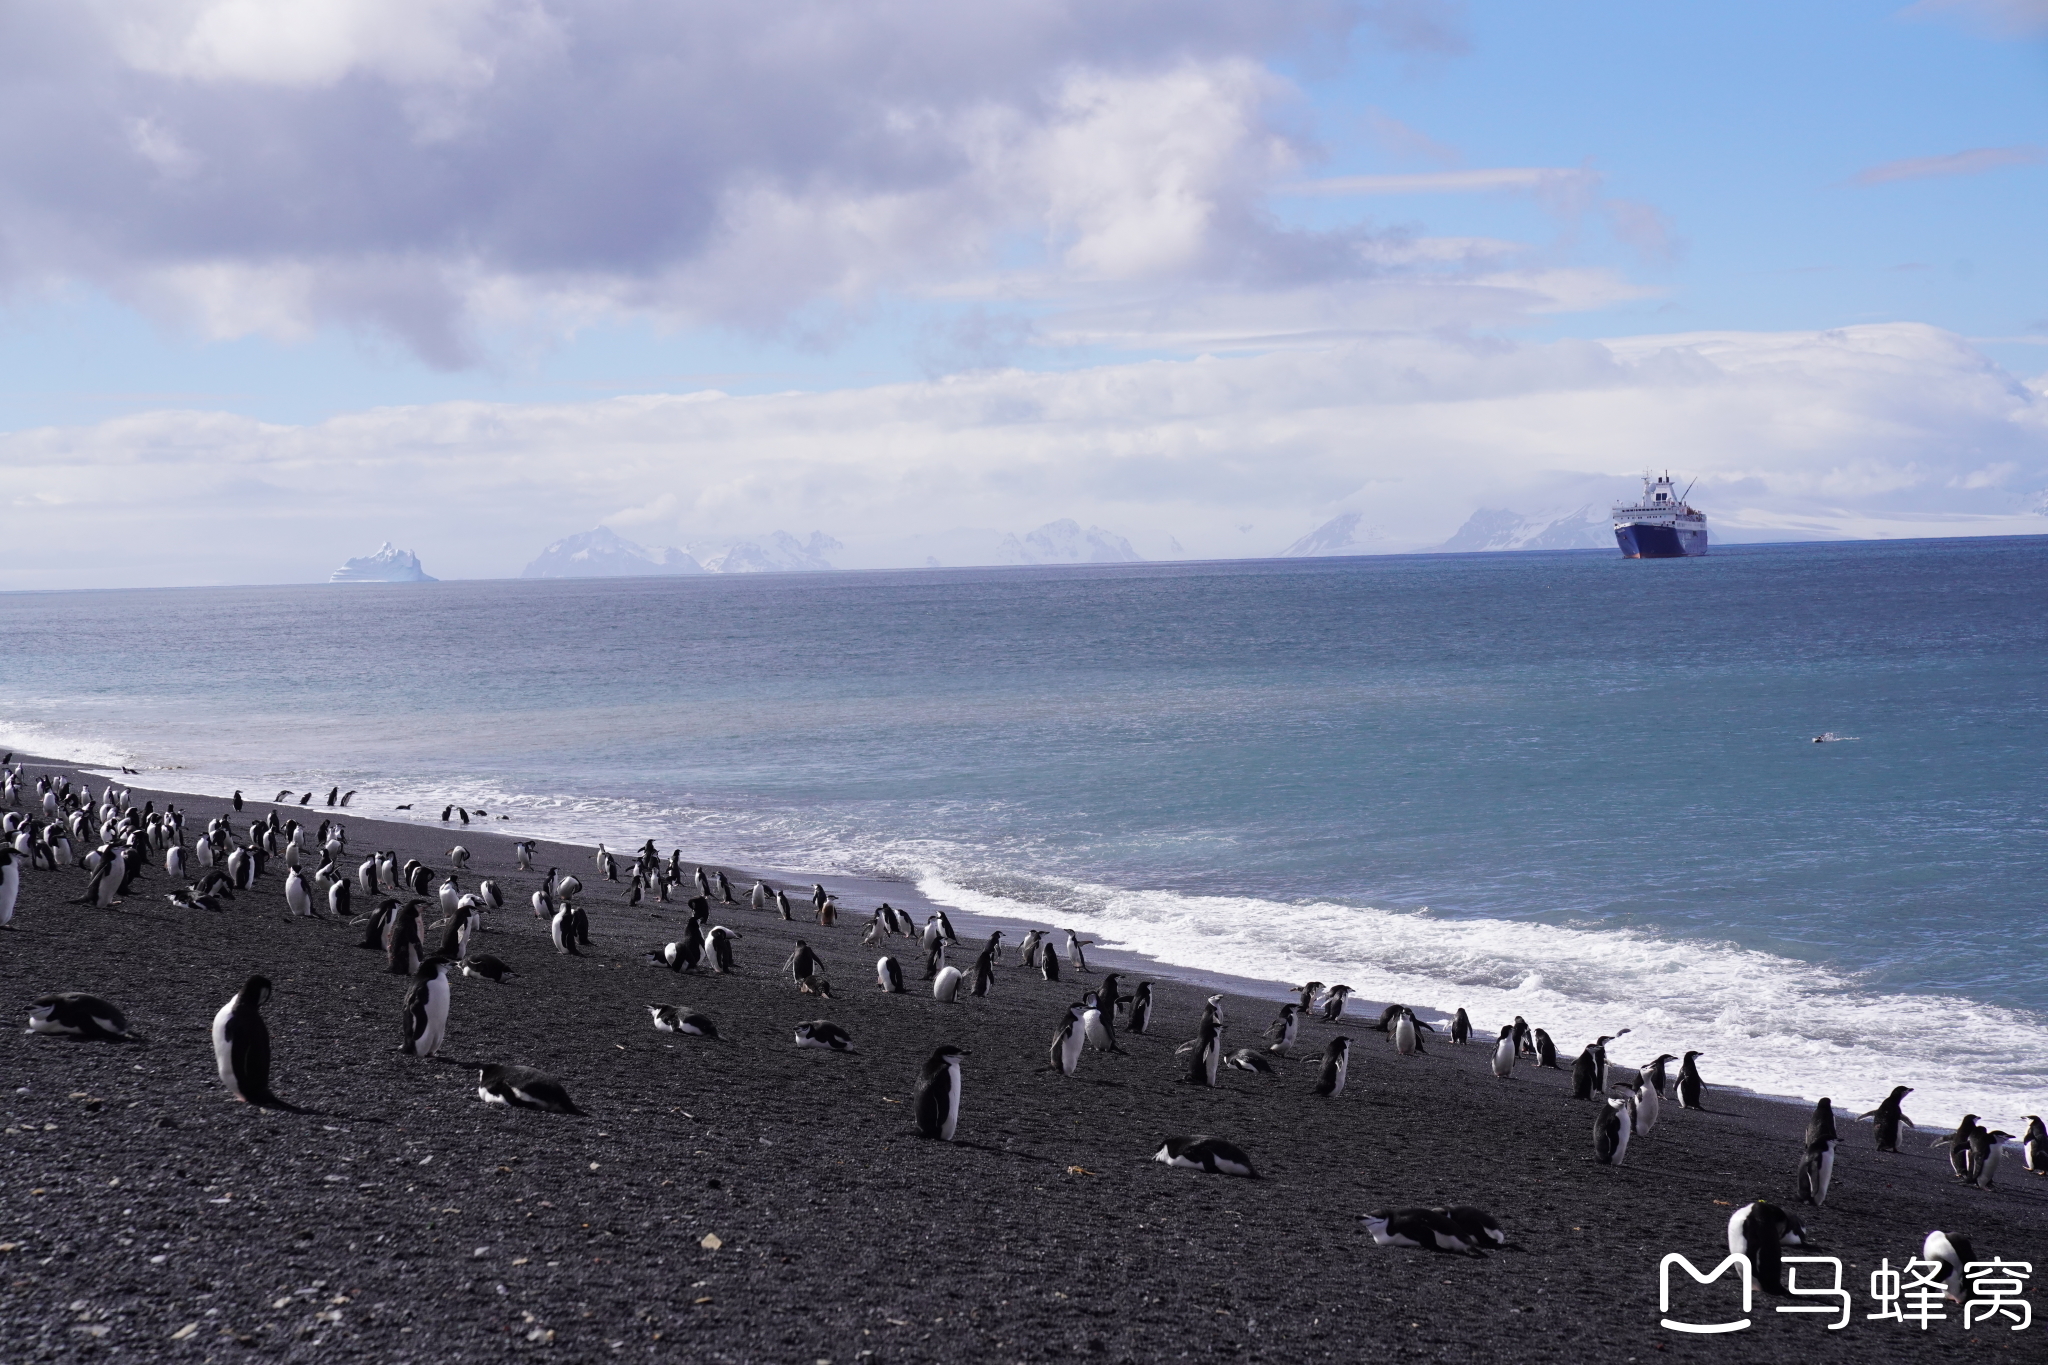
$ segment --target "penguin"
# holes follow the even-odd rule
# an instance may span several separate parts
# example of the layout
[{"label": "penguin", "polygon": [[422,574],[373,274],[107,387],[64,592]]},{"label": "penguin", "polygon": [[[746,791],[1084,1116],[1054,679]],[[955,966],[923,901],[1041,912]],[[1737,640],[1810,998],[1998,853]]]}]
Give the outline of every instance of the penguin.
[{"label": "penguin", "polygon": [[1703,1085],[1696,1066],[1696,1059],[1704,1054],[1697,1051],[1688,1051],[1683,1057],[1678,1082],[1678,1091],[1682,1109],[1703,1110],[1702,1097]]},{"label": "penguin", "polygon": [[647,1006],[652,1018],[652,1026],[659,1031],[705,1037],[716,1040],[720,1037],[715,1024],[709,1017],[678,1005]]},{"label": "penguin", "polygon": [[819,1019],[800,1023],[795,1030],[795,1042],[798,1047],[826,1049],[838,1052],[854,1052],[850,1033],[840,1026],[827,1020]]},{"label": "penguin", "polygon": [[1094,940],[1085,940],[1080,938],[1075,930],[1069,929],[1065,931],[1067,938],[1067,952],[1069,964],[1076,973],[1090,974],[1091,970],[1086,963],[1084,947],[1094,944]]},{"label": "penguin", "polygon": [[415,899],[398,908],[391,917],[385,945],[387,956],[387,973],[411,977],[417,969],[423,954],[418,911],[425,902]]},{"label": "penguin", "polygon": [[1127,1032],[1140,1035],[1148,1033],[1153,1001],[1153,991],[1151,982],[1140,982],[1130,998],[1129,1018],[1125,1026]]},{"label": "penguin", "polygon": [[406,1023],[405,1040],[401,1051],[407,1055],[433,1057],[445,1039],[450,993],[447,973],[451,964],[449,959],[436,955],[425,959],[414,975],[414,982],[405,1002]]},{"label": "penguin", "polygon": [[1204,1135],[1179,1135],[1168,1137],[1152,1159],[1168,1166],[1198,1170],[1208,1173],[1255,1179],[1260,1178],[1248,1155],[1235,1145],[1223,1139]]},{"label": "penguin", "polygon": [[87,993],[70,992],[41,996],[30,1005],[27,1032],[69,1036],[89,1040],[114,1041],[134,1041],[123,1012],[110,1002]]},{"label": "penguin", "polygon": [[487,1104],[578,1116],[586,1113],[574,1104],[560,1081],[530,1067],[498,1064],[483,1067],[479,1073],[478,1097]]},{"label": "penguin", "polygon": [[232,800],[234,809],[238,812],[244,810],[244,799],[241,790],[236,789],[233,794]]},{"label": "penguin", "polygon": [[733,974],[735,970],[732,943],[740,937],[737,933],[724,926],[714,926],[709,932],[706,939],[717,973],[723,975]]},{"label": "penguin", "polygon": [[474,976],[483,977],[501,984],[518,975],[507,964],[493,956],[485,954],[466,959],[459,964],[464,977]]},{"label": "penguin", "polygon": [[1268,1040],[1268,1050],[1286,1056],[1297,1041],[1303,1009],[1299,1004],[1289,1003],[1282,1006],[1280,1013],[1260,1036]]},{"label": "penguin", "polygon": [[1081,1019],[1082,1029],[1087,1045],[1097,1050],[1119,1053],[1124,1051],[1115,1041],[1111,1015],[1103,1009],[1095,993],[1091,992],[1083,997]]},{"label": "penguin", "polygon": [[1346,1002],[1353,990],[1347,985],[1336,985],[1328,988],[1324,999],[1320,1016],[1323,1022],[1334,1023],[1341,1020]]},{"label": "penguin", "polygon": [[1312,1090],[1315,1095],[1334,1099],[1342,1095],[1347,1082],[1350,1040],[1347,1036],[1337,1036],[1327,1044],[1323,1054],[1318,1079]]},{"label": "penguin", "polygon": [[[822,915],[830,898],[821,884],[814,884],[810,899],[813,908],[814,918],[822,921]],[[930,932],[936,933],[935,920],[934,916],[934,926]],[[723,885],[723,873],[720,880]]]},{"label": "penguin", "polygon": [[346,921],[352,918],[352,894],[350,882],[345,878],[339,878],[331,883],[328,890],[328,897],[330,914],[339,921]]},{"label": "penguin", "polygon": [[767,889],[761,880],[757,880],[750,891],[749,900],[750,908],[758,912],[765,911],[767,907],[768,897]]},{"label": "penguin", "polygon": [[991,946],[983,949],[976,959],[970,972],[970,993],[977,998],[986,997],[992,988],[994,979],[994,966],[996,959],[996,949]]},{"label": "penguin", "polygon": [[1594,1127],[1595,1159],[1598,1164],[1617,1166],[1623,1164],[1633,1127],[1633,1119],[1627,1099],[1604,1099]]},{"label": "penguin", "polygon": [[1216,1087],[1222,1051],[1222,1024],[1217,1012],[1212,1009],[1204,1014],[1182,1078],[1184,1082],[1212,1088]]},{"label": "penguin", "polygon": [[438,889],[438,902],[444,916],[453,914],[461,895],[459,882],[455,873],[451,872],[443,880]]},{"label": "penguin", "polygon": [[[0,843],[0,927],[10,926],[20,891],[20,868],[16,859],[14,846]],[[182,876],[182,849],[173,848],[172,853],[179,856],[180,868],[172,876]]]},{"label": "penguin", "polygon": [[938,976],[945,965],[944,960],[946,945],[941,941],[932,943],[925,953],[922,980],[933,980]]},{"label": "penguin", "polygon": [[1513,1025],[1502,1026],[1491,1062],[1491,1068],[1496,1078],[1505,1079],[1512,1077],[1517,1057],[1515,1029]]},{"label": "penguin", "polygon": [[313,912],[311,898],[307,890],[304,878],[298,868],[294,867],[289,870],[285,881],[284,892],[290,913],[294,916],[311,916]]},{"label": "penguin", "polygon": [[1043,979],[1049,982],[1057,982],[1060,978],[1060,967],[1058,955],[1053,944],[1049,941],[1042,944],[1040,951],[1040,963]]},{"label": "penguin", "polygon": [[1115,1027],[1115,1016],[1125,1003],[1125,999],[1120,992],[1120,974],[1113,972],[1105,976],[1096,993],[1100,1010],[1103,1014],[1107,1025],[1113,1032]]},{"label": "penguin", "polygon": [[717,873],[716,878],[720,893],[722,904],[735,905],[737,902],[732,886],[725,873],[721,870]]},{"label": "penguin", "polygon": [[918,1132],[924,1138],[950,1142],[954,1140],[958,1122],[961,1093],[961,1058],[967,1052],[951,1044],[943,1044],[934,1050],[922,1065],[914,1094],[914,1112]]},{"label": "penguin", "polygon": [[466,870],[470,854],[465,846],[458,844],[451,847],[449,854],[452,866],[457,870]]},{"label": "penguin", "polygon": [[1430,1211],[1441,1216],[1449,1225],[1453,1232],[1476,1249],[1518,1248],[1508,1241],[1508,1235],[1494,1216],[1484,1209],[1467,1205],[1434,1208]]},{"label": "penguin", "polygon": [[1730,1254],[1748,1256],[1756,1282],[1769,1293],[1783,1294],[1782,1248],[1787,1244],[1803,1245],[1805,1228],[1794,1214],[1767,1201],[1759,1200],[1736,1208],[1728,1221],[1727,1240]]},{"label": "penguin", "polygon": [[964,974],[956,967],[946,966],[937,973],[933,980],[933,994],[935,999],[943,1003],[955,1003]]},{"label": "penguin", "polygon": [[314,793],[309,790],[300,797],[298,804],[302,806],[309,805]]},{"label": "penguin", "polygon": [[[164,864],[167,875],[173,878],[184,879],[189,878],[187,853],[183,847],[173,843],[166,850]],[[0,903],[5,901],[5,892],[0,890]],[[7,904],[7,911],[11,915],[11,903]],[[0,923],[5,923],[4,918],[0,918]]]},{"label": "penguin", "polygon": [[2048,1175],[2048,1127],[2044,1127],[2041,1116],[2031,1115],[2027,1116],[2027,1128],[2022,1139],[2025,1167],[2029,1172],[2039,1175]]},{"label": "penguin", "polygon": [[1994,1190],[1994,1177],[2000,1161],[2004,1143],[2012,1140],[2013,1135],[2002,1130],[1987,1130],[1980,1126],[1972,1131],[1969,1147],[1969,1162],[1968,1169],[1971,1182],[1981,1189]]},{"label": "penguin", "polygon": [[664,950],[664,960],[673,971],[696,971],[703,965],[705,954],[705,943],[697,920],[685,921],[681,937],[678,941],[668,944]]},{"label": "penguin", "polygon": [[515,855],[516,870],[530,872],[532,868],[532,860],[535,849],[535,841],[516,841],[513,846]]},{"label": "penguin", "polygon": [[352,799],[357,793],[356,789],[352,789],[342,795],[339,803],[340,807],[345,808],[349,806]]},{"label": "penguin", "polygon": [[1233,1068],[1277,1079],[1279,1075],[1279,1067],[1266,1053],[1249,1048],[1240,1048],[1224,1057],[1224,1064]]},{"label": "penguin", "polygon": [[774,892],[774,899],[780,918],[785,921],[793,921],[793,915],[789,901],[785,893],[779,889]]},{"label": "penguin", "polygon": [[565,874],[555,883],[554,894],[557,899],[565,902],[573,900],[584,889],[580,879],[571,874]]},{"label": "penguin", "polygon": [[1839,1141],[1829,1097],[1823,1097],[1817,1102],[1804,1135],[1804,1153],[1797,1175],[1797,1191],[1800,1202],[1824,1206],[1831,1179],[1836,1147]]},{"label": "penguin", "polygon": [[708,898],[711,893],[711,888],[709,878],[702,865],[696,867],[694,874],[694,881],[698,895]]},{"label": "penguin", "polygon": [[1469,1044],[1471,1032],[1471,1022],[1465,1009],[1460,1007],[1453,1018],[1450,1031],[1451,1042],[1455,1045],[1463,1046]]},{"label": "penguin", "polygon": [[1381,1209],[1361,1216],[1376,1245],[1424,1249],[1474,1257],[1481,1256],[1476,1233],[1470,1236],[1460,1231],[1444,1209],[1411,1208]]},{"label": "penguin", "polygon": [[1085,1042],[1085,1034],[1082,1023],[1082,1006],[1076,1004],[1070,1006],[1053,1038],[1049,1051],[1051,1068],[1063,1076],[1072,1076],[1077,1072]]},{"label": "penguin", "polygon": [[1668,1097],[1670,1093],[1670,1079],[1667,1074],[1666,1063],[1678,1059],[1671,1054],[1665,1053],[1653,1059],[1642,1071],[1643,1076],[1657,1093],[1660,1099]]},{"label": "penguin", "polygon": [[804,939],[795,939],[793,951],[783,966],[791,973],[793,979],[799,982],[817,973],[820,968],[820,961]]},{"label": "penguin", "polygon": [[876,964],[877,985],[884,993],[901,994],[906,993],[901,968],[896,958],[886,955],[879,958]]},{"label": "penguin", "polygon": [[1866,1112],[1858,1117],[1874,1120],[1874,1136],[1878,1151],[1896,1153],[1900,1124],[1910,1128],[1916,1126],[1902,1111],[1903,1098],[1913,1092],[1913,1087],[1895,1086],[1887,1098],[1872,1110]]},{"label": "penguin", "polygon": [[1948,1148],[1948,1160],[1955,1177],[1968,1181],[1972,1179],[1969,1167],[1969,1144],[1971,1136],[1978,1128],[1976,1114],[1966,1114],[1952,1134],[1935,1140],[1931,1146]]},{"label": "penguin", "polygon": [[1935,1279],[1944,1286],[1946,1297],[1961,1302],[1969,1293],[1971,1287],[1965,1283],[1964,1268],[1976,1259],[1973,1245],[1966,1236],[1932,1229],[1924,1239],[1921,1260],[1939,1263],[1944,1269]]},{"label": "penguin", "polygon": [[1532,1031],[1523,1016],[1515,1015],[1512,1026],[1514,1046],[1518,1055],[1533,1051],[1532,1038]]},{"label": "penguin", "polygon": [[1395,1047],[1400,1054],[1405,1056],[1423,1053],[1417,1021],[1411,1010],[1404,1006],[1393,1030]]},{"label": "penguin", "polygon": [[554,915],[550,925],[551,937],[558,954],[580,956],[576,944],[575,910],[571,905],[564,902]]},{"label": "penguin", "polygon": [[1635,1132],[1638,1137],[1648,1136],[1661,1118],[1662,1097],[1657,1087],[1651,1083],[1648,1073],[1644,1073],[1639,1078],[1635,1091],[1634,1109],[1635,1113]]},{"label": "penguin", "polygon": [[273,991],[271,981],[260,975],[252,975],[217,1013],[212,1021],[212,1038],[218,1073],[223,1083],[238,1100],[263,1108],[291,1108],[276,1097],[270,1086],[270,1037],[259,1009]]},{"label": "penguin", "polygon": [[1538,1068],[1561,1069],[1554,1042],[1545,1030],[1538,1028],[1533,1031],[1533,1036]]},{"label": "penguin", "polygon": [[1020,942],[1020,951],[1019,966],[1027,968],[1038,965],[1040,945],[1044,937],[1043,931],[1034,929],[1027,932]]}]

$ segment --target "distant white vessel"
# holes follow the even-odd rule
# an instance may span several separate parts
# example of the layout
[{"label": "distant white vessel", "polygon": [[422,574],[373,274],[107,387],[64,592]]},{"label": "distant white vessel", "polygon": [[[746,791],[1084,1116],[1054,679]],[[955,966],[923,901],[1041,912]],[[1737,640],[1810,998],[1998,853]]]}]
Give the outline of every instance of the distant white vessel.
[{"label": "distant white vessel", "polygon": [[1616,504],[1613,513],[1613,528],[1618,545],[1626,558],[1692,557],[1707,554],[1708,535],[1705,515],[1687,505],[1668,472],[1659,477],[1644,476],[1644,493],[1636,504]]},{"label": "distant white vessel", "polygon": [[331,575],[330,583],[398,582],[435,582],[440,581],[425,574],[416,553],[398,550],[387,540],[374,555],[349,559]]}]

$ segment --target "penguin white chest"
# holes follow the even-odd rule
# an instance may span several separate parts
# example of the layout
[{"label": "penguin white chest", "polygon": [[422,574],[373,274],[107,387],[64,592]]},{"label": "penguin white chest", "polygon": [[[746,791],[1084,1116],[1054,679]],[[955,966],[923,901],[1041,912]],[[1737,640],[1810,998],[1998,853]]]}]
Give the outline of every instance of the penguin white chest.
[{"label": "penguin white chest", "polygon": [[234,1074],[231,1054],[232,1050],[227,1031],[235,1003],[232,999],[215,1014],[212,1025],[212,1042],[216,1058],[218,1074],[224,1085],[233,1093],[240,1093]]},{"label": "penguin white chest", "polygon": [[449,1007],[450,988],[444,972],[428,984],[422,1031],[416,1050],[423,1056],[435,1055],[445,1036]]},{"label": "penguin white chest", "polygon": [[956,1132],[960,1101],[962,1079],[960,1063],[956,1057],[948,1061],[948,1087],[946,1112],[941,1131],[941,1137],[946,1141],[952,1141]]}]

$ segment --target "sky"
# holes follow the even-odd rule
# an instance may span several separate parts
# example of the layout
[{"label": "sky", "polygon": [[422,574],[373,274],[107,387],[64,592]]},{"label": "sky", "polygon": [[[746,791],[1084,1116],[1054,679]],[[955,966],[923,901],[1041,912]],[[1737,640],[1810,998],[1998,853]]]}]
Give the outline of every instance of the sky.
[{"label": "sky", "polygon": [[837,538],[842,568],[976,562],[1003,537],[1064,517],[1125,537],[1147,558],[1273,556],[1330,519],[1356,513],[1351,553],[1425,550],[1486,507],[1542,518],[1629,495],[1646,468],[1683,476],[1720,540],[2048,533],[2048,0],[1663,6],[1415,0],[988,0],[976,5],[828,0],[20,0],[0,9],[0,536],[0,589],[312,580],[391,539],[445,578],[514,575],[550,541],[603,524],[641,543],[705,550],[782,530]]}]

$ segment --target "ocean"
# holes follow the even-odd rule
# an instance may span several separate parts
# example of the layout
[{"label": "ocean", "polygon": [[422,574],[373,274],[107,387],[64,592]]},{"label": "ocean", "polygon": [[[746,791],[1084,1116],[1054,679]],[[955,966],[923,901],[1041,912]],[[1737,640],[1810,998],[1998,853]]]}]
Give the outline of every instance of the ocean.
[{"label": "ocean", "polygon": [[1587,552],[545,582],[503,581],[0,594],[0,743],[19,750],[142,768],[149,784],[212,795],[355,787],[360,814],[434,819],[450,800],[492,811],[492,829],[632,847],[645,838],[744,866],[905,880],[938,903],[1066,927],[1175,967],[1284,981],[1348,981],[1365,998],[1468,1011],[1487,1029],[1521,1013],[1567,1050],[1628,1027],[1617,1061],[1699,1049],[1707,1080],[1868,1109],[1895,1083],[1917,1087],[1907,1111],[1926,1125],[1974,1111],[2014,1131],[2048,1093],[2048,538],[1720,547],[1703,559],[1638,562]]}]

